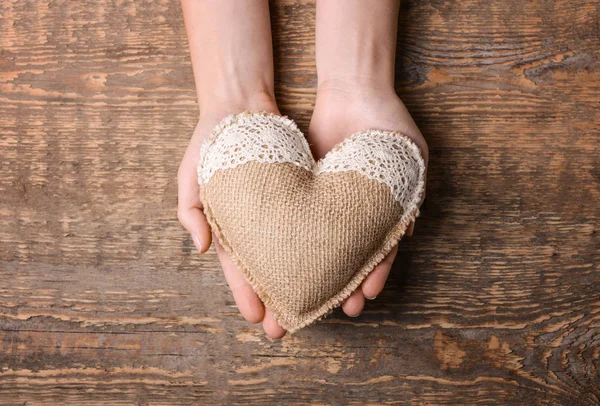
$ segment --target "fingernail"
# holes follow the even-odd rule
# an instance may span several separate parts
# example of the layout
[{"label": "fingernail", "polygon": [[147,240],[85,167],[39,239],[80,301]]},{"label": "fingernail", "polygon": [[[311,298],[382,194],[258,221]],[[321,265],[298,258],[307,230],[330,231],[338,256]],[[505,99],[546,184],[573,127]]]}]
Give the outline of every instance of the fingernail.
[{"label": "fingernail", "polygon": [[368,300],[374,300],[378,297],[376,296],[372,297],[364,297]]},{"label": "fingernail", "polygon": [[192,237],[193,237],[193,241],[195,246],[200,253],[202,253],[202,246],[198,236],[194,234]]}]

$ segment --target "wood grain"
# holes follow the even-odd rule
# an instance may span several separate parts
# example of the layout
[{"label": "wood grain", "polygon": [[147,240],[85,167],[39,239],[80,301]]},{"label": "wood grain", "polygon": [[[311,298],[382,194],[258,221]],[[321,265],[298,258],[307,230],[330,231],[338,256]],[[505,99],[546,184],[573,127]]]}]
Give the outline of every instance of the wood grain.
[{"label": "wood grain", "polygon": [[[251,404],[452,404],[600,405],[600,3],[596,0],[544,0],[491,2],[482,0],[404,0],[398,36],[397,89],[426,137],[431,149],[427,199],[414,237],[402,243],[394,273],[384,291],[357,320],[339,313],[282,341],[271,341],[239,316],[212,250],[200,257],[176,218],[176,171],[198,116],[192,74],[179,4],[168,0],[79,2],[31,0],[0,0],[0,405]],[[314,2],[285,0],[272,3],[277,90],[279,106],[306,130],[314,102],[316,80],[314,56]]]}]

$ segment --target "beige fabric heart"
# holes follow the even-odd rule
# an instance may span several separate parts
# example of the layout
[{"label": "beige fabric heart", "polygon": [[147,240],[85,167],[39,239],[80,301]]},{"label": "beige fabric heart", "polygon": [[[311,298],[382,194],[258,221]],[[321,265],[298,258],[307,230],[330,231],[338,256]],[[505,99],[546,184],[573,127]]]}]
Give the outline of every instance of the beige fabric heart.
[{"label": "beige fabric heart", "polygon": [[204,211],[214,233],[265,305],[272,311],[278,323],[291,333],[325,316],[344,301],[403,236],[409,223],[419,215],[419,205],[423,194],[425,166],[418,146],[404,134],[389,131],[367,130],[353,135],[338,145],[318,162],[314,161],[305,137],[293,121],[285,117],[261,112],[244,112],[224,119],[214,130],[212,135],[202,146],[198,168],[198,180]]}]

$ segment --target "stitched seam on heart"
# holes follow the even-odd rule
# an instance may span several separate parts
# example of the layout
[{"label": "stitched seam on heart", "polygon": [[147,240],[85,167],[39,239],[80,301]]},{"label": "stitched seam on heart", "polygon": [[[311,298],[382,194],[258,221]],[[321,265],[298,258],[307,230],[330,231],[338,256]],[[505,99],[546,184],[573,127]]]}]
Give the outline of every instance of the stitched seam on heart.
[{"label": "stitched seam on heart", "polygon": [[[403,236],[408,226],[419,214],[418,206],[423,196],[424,190],[424,162],[419,149],[414,142],[403,134],[396,132],[386,131],[386,133],[394,133],[404,138],[407,143],[412,147],[419,162],[419,180],[415,189],[413,197],[410,201],[402,217],[396,225],[392,227],[383,245],[351,278],[344,288],[315,310],[303,314],[290,320],[284,319],[285,311],[275,304],[267,293],[254,278],[241,259],[235,253],[217,223],[208,204],[204,205],[205,213],[219,240],[225,249],[231,256],[259,297],[273,312],[277,321],[291,333],[326,316],[353,292],[378,263],[385,257]],[[370,131],[381,131],[379,130],[366,130]]]}]

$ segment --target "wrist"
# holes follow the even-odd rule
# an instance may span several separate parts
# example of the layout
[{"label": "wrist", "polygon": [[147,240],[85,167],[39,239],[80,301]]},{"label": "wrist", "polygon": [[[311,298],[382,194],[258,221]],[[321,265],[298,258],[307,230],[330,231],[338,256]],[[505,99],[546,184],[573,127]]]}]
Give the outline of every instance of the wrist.
[{"label": "wrist", "polygon": [[378,97],[382,97],[386,96],[397,97],[393,80],[383,79],[376,75],[338,75],[328,75],[323,79],[319,79],[317,91],[317,98],[322,95],[327,95],[332,93],[339,94],[346,94],[348,98],[357,97],[367,97],[374,94]]},{"label": "wrist", "polygon": [[[327,61],[322,62],[318,69],[318,87],[334,86],[342,84],[346,86],[350,85],[362,88],[369,88],[379,90],[383,90],[394,89],[394,75],[395,57],[393,53],[379,51],[375,49],[378,46],[374,44],[372,49],[364,49],[352,55],[344,55],[344,58],[332,58],[331,62]],[[349,63],[343,63],[335,62],[334,59],[341,60],[347,60]]]},{"label": "wrist", "polygon": [[209,95],[203,95],[198,97],[200,115],[200,119],[207,117],[224,117],[230,114],[234,114],[246,111],[265,111],[279,114],[274,94],[271,90],[263,88],[257,88],[255,89],[237,89],[237,91],[232,91],[232,89],[222,89]]}]

